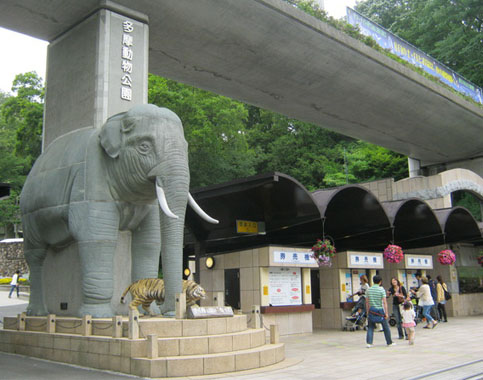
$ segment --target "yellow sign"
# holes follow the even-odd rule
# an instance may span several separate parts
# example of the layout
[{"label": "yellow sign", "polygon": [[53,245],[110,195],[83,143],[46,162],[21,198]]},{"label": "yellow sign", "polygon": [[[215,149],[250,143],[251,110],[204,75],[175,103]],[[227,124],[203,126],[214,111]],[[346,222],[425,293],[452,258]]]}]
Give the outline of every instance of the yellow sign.
[{"label": "yellow sign", "polygon": [[346,290],[346,285],[344,284],[342,284],[342,291],[345,292]]},{"label": "yellow sign", "polygon": [[254,221],[238,220],[236,221],[237,225],[237,233],[239,233],[258,234],[258,223]]},{"label": "yellow sign", "polygon": [[263,295],[268,296],[269,294],[269,290],[268,286],[263,286]]},{"label": "yellow sign", "polygon": [[310,289],[310,285],[306,285],[306,294],[310,294],[311,293]]}]

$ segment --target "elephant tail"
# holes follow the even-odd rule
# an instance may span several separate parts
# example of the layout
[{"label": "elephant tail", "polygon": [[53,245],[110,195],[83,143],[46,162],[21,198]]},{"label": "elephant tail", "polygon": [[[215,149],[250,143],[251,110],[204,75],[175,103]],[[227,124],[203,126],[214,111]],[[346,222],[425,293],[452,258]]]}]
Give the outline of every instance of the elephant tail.
[{"label": "elephant tail", "polygon": [[134,284],[132,284],[128,286],[123,293],[120,299],[120,303],[124,304],[126,303],[125,298],[124,298]]}]

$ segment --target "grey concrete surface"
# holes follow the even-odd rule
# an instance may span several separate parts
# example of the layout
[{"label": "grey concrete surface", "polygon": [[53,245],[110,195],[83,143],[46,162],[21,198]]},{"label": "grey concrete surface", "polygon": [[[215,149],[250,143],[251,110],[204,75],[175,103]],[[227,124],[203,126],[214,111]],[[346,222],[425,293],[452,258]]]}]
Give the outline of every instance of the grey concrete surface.
[{"label": "grey concrete surface", "polygon": [[[221,94],[380,145],[423,161],[423,165],[461,160],[479,156],[483,151],[483,110],[394,61],[280,0],[165,0],[161,1],[139,0],[116,0],[118,4],[149,16],[149,72],[170,78]],[[99,7],[99,0],[58,0],[39,2],[35,0],[3,0],[0,4],[0,26],[51,41]]]},{"label": "grey concrete surface", "polygon": [[[416,344],[410,347],[405,340],[395,340],[397,345],[393,347],[386,347],[382,333],[375,333],[373,348],[365,348],[365,331],[346,332],[335,330],[317,330],[312,334],[304,334],[282,337],[281,341],[286,344],[286,361],[262,370],[246,371],[242,373],[195,377],[190,379],[289,380],[299,379],[304,380],[320,379],[335,380],[359,380],[370,379],[385,380],[418,378],[419,379],[442,379],[461,380],[482,372],[483,364],[483,316],[450,318],[448,323],[440,323],[435,329],[427,330],[420,325],[416,329]],[[93,370],[15,355],[0,353],[0,378],[9,380],[28,379],[48,380],[54,379],[124,379],[130,376],[103,371]],[[0,291],[0,316],[15,315],[19,312],[19,305],[8,305],[13,300],[6,298],[8,293]],[[397,336],[396,328],[391,328],[393,336]]]}]

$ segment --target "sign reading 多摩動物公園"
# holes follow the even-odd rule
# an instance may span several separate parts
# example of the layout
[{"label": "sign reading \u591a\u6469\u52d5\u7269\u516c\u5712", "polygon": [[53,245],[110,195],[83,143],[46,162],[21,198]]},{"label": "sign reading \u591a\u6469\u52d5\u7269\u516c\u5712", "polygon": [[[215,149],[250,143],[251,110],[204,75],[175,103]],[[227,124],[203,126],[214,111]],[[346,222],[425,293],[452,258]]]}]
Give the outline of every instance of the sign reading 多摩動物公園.
[{"label": "sign reading \u591a\u6469\u52d5\u7269\u516c\u5712", "polygon": [[450,86],[459,92],[470,97],[477,102],[483,104],[483,90],[460,75],[412,45],[396,36],[347,6],[347,23],[359,26],[361,33],[368,36],[372,37],[382,48],[387,49],[401,58],[416,66],[421,68],[430,74],[438,78],[444,83]]}]

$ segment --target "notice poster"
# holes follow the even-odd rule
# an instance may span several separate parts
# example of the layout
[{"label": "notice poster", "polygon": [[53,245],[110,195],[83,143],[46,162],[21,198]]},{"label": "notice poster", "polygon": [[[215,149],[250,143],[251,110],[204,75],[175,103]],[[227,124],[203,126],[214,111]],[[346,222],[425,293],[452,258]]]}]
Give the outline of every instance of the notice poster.
[{"label": "notice poster", "polygon": [[269,268],[269,302],[271,306],[302,305],[302,295],[301,288],[302,284],[301,277],[301,268],[279,268],[275,267],[273,268]]}]

